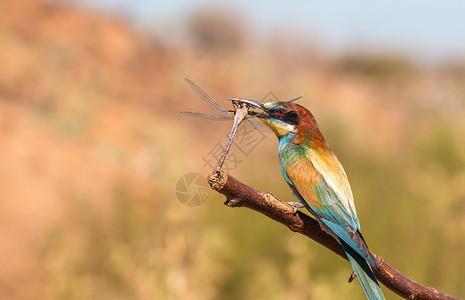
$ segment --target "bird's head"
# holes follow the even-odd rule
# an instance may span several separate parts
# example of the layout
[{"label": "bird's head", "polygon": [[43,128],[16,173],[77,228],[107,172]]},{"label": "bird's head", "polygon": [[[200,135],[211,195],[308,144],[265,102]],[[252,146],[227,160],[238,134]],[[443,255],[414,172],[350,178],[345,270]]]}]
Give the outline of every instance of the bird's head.
[{"label": "bird's head", "polygon": [[246,103],[253,108],[259,109],[257,111],[249,110],[249,115],[257,117],[269,127],[270,127],[277,136],[279,138],[291,135],[296,136],[297,139],[310,138],[321,136],[322,137],[317,124],[311,112],[302,106],[293,102],[299,98],[288,101],[275,101],[263,103],[253,100],[246,99],[230,98],[230,100]]}]

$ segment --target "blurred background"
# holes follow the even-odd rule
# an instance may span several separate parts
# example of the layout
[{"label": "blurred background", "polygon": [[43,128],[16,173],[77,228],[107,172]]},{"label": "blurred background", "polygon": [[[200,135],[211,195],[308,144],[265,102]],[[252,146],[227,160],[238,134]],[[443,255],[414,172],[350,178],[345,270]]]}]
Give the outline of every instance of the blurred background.
[{"label": "blurred background", "polygon": [[[297,1],[287,4],[258,1],[157,1],[89,0],[76,1],[0,0],[0,205],[0,299],[364,299],[359,283],[346,284],[352,271],[349,264],[317,244],[250,210],[225,208],[222,196],[204,189],[200,175],[209,175],[219,144],[222,148],[232,122],[213,122],[182,116],[179,111],[212,112],[183,81],[186,77],[195,82],[227,109],[226,97],[245,97],[260,100],[275,97],[286,100],[302,95],[300,102],[314,113],[327,140],[343,164],[351,182],[365,239],[372,250],[412,279],[465,298],[465,139],[465,4],[460,1],[393,1],[386,3],[363,1],[344,3]],[[245,183],[289,201],[295,201],[281,175],[277,155],[277,140],[272,134],[252,135],[251,143],[234,145],[228,162],[228,172]],[[187,204],[186,196],[199,194],[201,202]],[[400,298],[384,288],[387,299]]]}]

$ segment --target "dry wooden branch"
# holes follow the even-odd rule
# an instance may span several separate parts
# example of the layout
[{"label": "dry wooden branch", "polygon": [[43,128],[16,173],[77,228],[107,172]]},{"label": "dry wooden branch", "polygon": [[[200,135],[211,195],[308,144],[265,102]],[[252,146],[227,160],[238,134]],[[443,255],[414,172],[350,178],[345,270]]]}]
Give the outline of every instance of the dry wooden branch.
[{"label": "dry wooden branch", "polygon": [[[292,231],[300,233],[310,238],[329,249],[343,258],[347,258],[341,246],[333,237],[322,231],[317,221],[300,211],[294,214],[294,208],[290,205],[276,198],[270,193],[263,193],[248,186],[222,171],[218,171],[208,177],[211,188],[226,196],[226,200],[225,204],[229,207],[246,207],[261,213],[274,220],[290,228]],[[378,280],[395,293],[406,299],[460,299],[433,288],[422,285],[410,279],[401,273],[379,256],[373,254],[379,264],[378,268],[372,268]]]}]

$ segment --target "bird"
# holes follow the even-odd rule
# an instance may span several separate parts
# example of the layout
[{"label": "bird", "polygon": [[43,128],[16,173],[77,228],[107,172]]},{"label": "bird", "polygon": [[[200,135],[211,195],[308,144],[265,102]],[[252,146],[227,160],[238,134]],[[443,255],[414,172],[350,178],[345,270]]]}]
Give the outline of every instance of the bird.
[{"label": "bird", "polygon": [[369,250],[362,235],[351,189],[347,176],[340,162],[325,140],[313,115],[309,110],[295,102],[298,98],[288,101],[274,101],[263,103],[254,100],[235,98],[228,98],[229,100],[246,103],[250,107],[258,110],[249,110],[249,115],[257,117],[275,133],[279,140],[279,160],[283,177],[289,186],[300,201],[295,203],[293,207],[305,207],[318,222],[321,228],[337,240],[341,245],[368,299],[373,300],[386,299],[371,268],[379,266],[375,258]]}]

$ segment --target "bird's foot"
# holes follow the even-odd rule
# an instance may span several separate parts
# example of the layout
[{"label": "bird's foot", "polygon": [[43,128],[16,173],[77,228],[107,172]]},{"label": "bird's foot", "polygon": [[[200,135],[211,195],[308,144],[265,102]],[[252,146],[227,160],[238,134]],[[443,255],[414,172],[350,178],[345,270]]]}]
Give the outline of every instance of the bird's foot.
[{"label": "bird's foot", "polygon": [[302,208],[305,206],[300,202],[286,202],[293,207],[293,215],[297,214],[298,208]]},{"label": "bird's foot", "polygon": [[350,283],[356,278],[356,274],[355,271],[353,271],[348,280],[348,283]]}]

